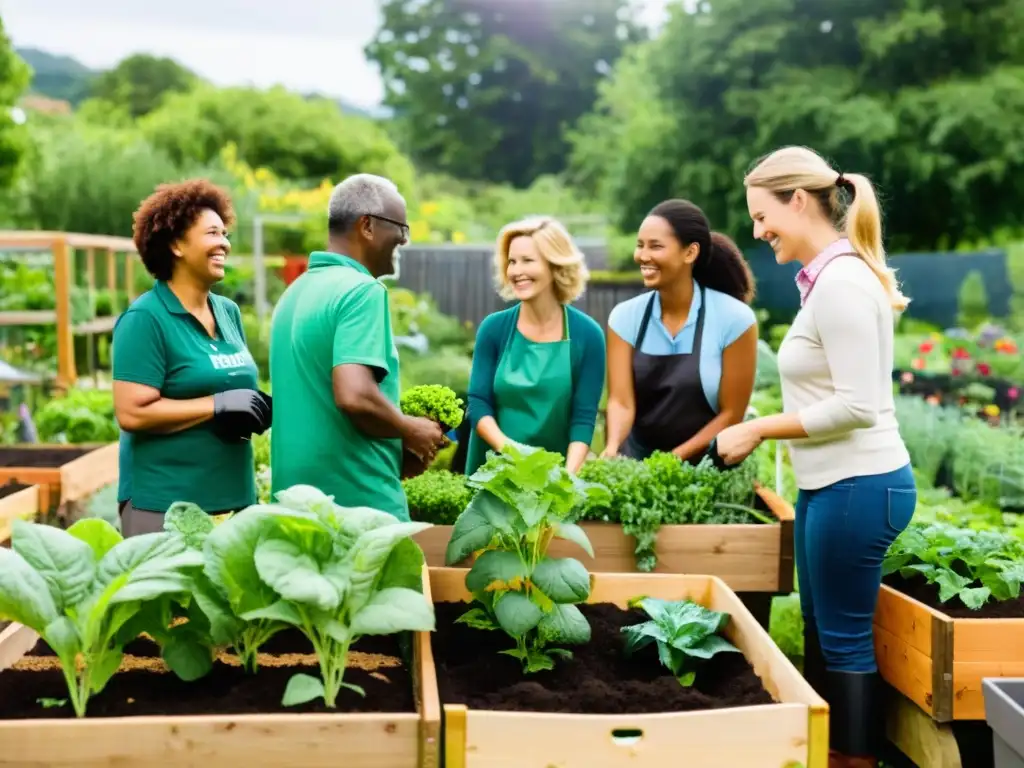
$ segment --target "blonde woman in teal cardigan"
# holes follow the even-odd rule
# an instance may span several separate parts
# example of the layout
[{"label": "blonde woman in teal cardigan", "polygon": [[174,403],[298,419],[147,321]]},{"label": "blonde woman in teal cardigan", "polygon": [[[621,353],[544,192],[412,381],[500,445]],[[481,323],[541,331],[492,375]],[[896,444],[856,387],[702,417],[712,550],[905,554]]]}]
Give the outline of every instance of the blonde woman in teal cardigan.
[{"label": "blonde woman in teal cardigan", "polygon": [[605,342],[601,326],[586,314],[569,305],[583,293],[588,276],[584,258],[564,227],[551,217],[537,217],[509,224],[499,233],[495,258],[496,279],[503,299],[517,301],[512,307],[489,315],[481,322],[477,334],[468,397],[470,435],[465,472],[470,476],[485,461],[488,450],[501,452],[509,440],[560,453],[566,460],[566,468],[574,474],[588,457],[604,382]]}]

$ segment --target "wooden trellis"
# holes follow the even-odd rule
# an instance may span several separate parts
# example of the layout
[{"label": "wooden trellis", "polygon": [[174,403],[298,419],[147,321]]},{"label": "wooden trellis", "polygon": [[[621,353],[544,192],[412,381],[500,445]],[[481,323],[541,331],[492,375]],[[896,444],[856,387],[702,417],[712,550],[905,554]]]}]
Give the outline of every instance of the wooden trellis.
[{"label": "wooden trellis", "polygon": [[[0,311],[0,327],[22,327],[56,325],[57,335],[58,366],[56,380],[57,387],[65,389],[75,384],[77,377],[74,350],[74,336],[92,336],[111,332],[118,316],[125,307],[118,307],[117,294],[118,258],[124,258],[124,288],[129,304],[134,298],[134,256],[137,252],[133,241],[129,238],[60,232],[34,231],[0,231],[0,252],[51,252],[54,272],[55,309],[34,311]],[[72,320],[71,295],[75,282],[74,255],[77,250],[84,251],[86,258],[86,279],[90,305],[94,308],[96,261],[98,254],[106,260],[107,289],[111,293],[112,311],[110,317],[92,317],[76,325]]]}]

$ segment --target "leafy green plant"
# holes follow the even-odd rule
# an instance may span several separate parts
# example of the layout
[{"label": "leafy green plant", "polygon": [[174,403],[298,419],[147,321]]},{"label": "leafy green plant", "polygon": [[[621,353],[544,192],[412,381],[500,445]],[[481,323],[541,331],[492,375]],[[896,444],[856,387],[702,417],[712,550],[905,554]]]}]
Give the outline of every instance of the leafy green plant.
[{"label": "leafy green plant", "polygon": [[890,546],[881,568],[883,577],[896,573],[905,579],[922,578],[939,589],[939,601],[944,603],[956,597],[968,608],[977,610],[991,599],[1002,601],[1019,598],[1024,577],[1024,543],[1006,534],[992,530],[972,530],[944,523],[912,523]]},{"label": "leafy green plant", "polygon": [[342,687],[364,694],[361,688],[343,681],[350,646],[362,636],[390,634],[401,631],[433,631],[434,609],[422,593],[423,554],[411,536],[431,526],[426,523],[400,522],[387,513],[363,507],[346,509],[313,487],[299,485],[277,493],[277,504],[252,506],[215,527],[206,538],[207,576],[220,595],[209,607],[212,628],[222,627],[225,635],[251,659],[262,642],[285,626],[296,626],[310,641],[318,657],[321,679],[300,672],[289,680],[282,702],[288,707],[322,697],[328,707],[335,707]]},{"label": "leafy green plant", "polygon": [[590,596],[590,576],[582,563],[573,558],[551,558],[545,553],[554,536],[574,542],[593,557],[593,549],[583,530],[566,519],[574,506],[586,500],[608,495],[605,488],[570,476],[559,454],[510,442],[501,454],[493,453],[469,480],[479,491],[456,521],[445,555],[449,566],[479,552],[464,582],[478,604],[457,620],[480,629],[505,631],[516,643],[516,647],[503,652],[518,659],[527,673],[554,668],[554,656],[571,657],[571,652],[553,646],[584,644],[590,639],[590,625],[577,606]]},{"label": "leafy green plant", "polygon": [[452,525],[469,504],[474,494],[474,489],[470,488],[465,475],[444,470],[431,469],[422,474],[403,481],[411,516],[415,520],[440,525]]},{"label": "leafy green plant", "polygon": [[697,664],[708,659],[721,652],[740,652],[737,648],[718,634],[728,625],[730,614],[711,610],[693,601],[668,601],[657,598],[645,597],[631,601],[631,606],[639,605],[649,616],[649,621],[621,628],[626,637],[626,654],[630,655],[653,642],[657,643],[658,653],[661,663],[670,670],[683,686],[690,686],[695,682]]},{"label": "leafy green plant", "polygon": [[463,402],[452,389],[441,385],[426,384],[412,387],[401,396],[400,403],[401,409],[406,415],[424,417],[431,419],[442,425],[447,430],[455,429],[461,425],[464,415]]},{"label": "leafy green plant", "polygon": [[119,439],[119,429],[115,418],[112,393],[104,390],[92,390],[72,389],[64,396],[51,399],[33,415],[41,442],[64,442],[73,444],[113,442]]},{"label": "leafy green plant", "polygon": [[656,452],[642,462],[625,456],[589,460],[580,468],[579,476],[584,480],[605,486],[610,492],[609,496],[586,500],[571,513],[573,521],[620,522],[626,534],[634,537],[637,569],[651,572],[657,565],[656,542],[662,524],[707,524],[770,523],[775,522],[752,508],[757,467],[756,461],[748,461],[731,470],[719,471],[708,457],[695,466],[681,461],[671,453]]},{"label": "leafy green plant", "polygon": [[[142,613],[150,602],[172,595],[187,595],[191,586],[190,572],[203,564],[202,553],[189,547],[184,537],[173,532],[156,532],[123,539],[113,526],[98,518],[80,520],[67,530],[19,520],[14,522],[11,549],[0,548],[0,618],[31,627],[53,650],[60,661],[75,714],[83,718],[90,695],[101,692],[121,663],[124,645],[135,638],[151,618]],[[173,653],[164,659],[187,679],[194,676],[175,663],[180,660]]]}]

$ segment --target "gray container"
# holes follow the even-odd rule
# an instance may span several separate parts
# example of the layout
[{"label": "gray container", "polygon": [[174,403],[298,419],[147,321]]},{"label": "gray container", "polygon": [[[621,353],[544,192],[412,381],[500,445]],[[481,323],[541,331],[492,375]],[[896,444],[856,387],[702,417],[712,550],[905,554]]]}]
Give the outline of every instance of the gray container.
[{"label": "gray container", "polygon": [[993,732],[994,768],[1024,768],[1024,678],[986,678],[982,680],[986,719]]}]

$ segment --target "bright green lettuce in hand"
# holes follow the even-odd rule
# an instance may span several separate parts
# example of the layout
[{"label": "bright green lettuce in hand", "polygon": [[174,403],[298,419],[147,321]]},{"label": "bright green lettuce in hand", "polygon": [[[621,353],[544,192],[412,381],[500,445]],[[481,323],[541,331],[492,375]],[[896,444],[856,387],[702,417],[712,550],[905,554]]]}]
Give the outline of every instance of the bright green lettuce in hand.
[{"label": "bright green lettuce in hand", "polygon": [[400,407],[403,413],[409,416],[428,418],[440,424],[448,430],[455,429],[460,426],[464,417],[463,402],[451,388],[441,385],[418,385],[411,388],[402,394],[400,401]]},{"label": "bright green lettuce in hand", "polygon": [[55,527],[18,520],[13,525],[11,549],[0,548],[0,619],[18,622],[36,631],[57,655],[67,683],[71,702],[77,717],[84,717],[89,696],[101,692],[122,661],[124,645],[137,637],[140,615],[154,602],[173,595],[187,595],[191,588],[190,574],[203,564],[202,553],[189,547],[184,537],[172,532],[156,532],[123,539],[114,527],[100,518],[82,519],[65,531]]},{"label": "bright green lettuce in hand", "polygon": [[[290,678],[282,702],[288,707],[321,698],[333,709],[342,687],[364,694],[361,689],[343,681],[350,646],[362,636],[391,634],[403,631],[433,631],[435,624],[433,607],[422,592],[423,553],[411,536],[432,526],[426,523],[401,522],[389,514],[368,508],[344,508],[333,503],[333,498],[309,486],[295,486],[277,494],[277,504],[253,506],[216,527],[206,540],[210,580],[233,590],[234,616],[265,633],[280,626],[296,626],[311,642],[318,657],[321,679],[299,673]],[[252,607],[243,611],[246,594]]]},{"label": "bright green lettuce in hand", "polygon": [[691,601],[670,601],[647,597],[633,601],[630,605],[639,605],[649,616],[649,621],[621,628],[626,637],[626,654],[630,655],[653,642],[657,643],[659,659],[684,686],[691,686],[695,681],[697,664],[721,652],[740,652],[737,648],[718,634],[726,627],[730,619],[729,614],[711,610]]},{"label": "bright green lettuce in hand", "polygon": [[446,552],[446,561],[450,566],[480,551],[464,582],[478,604],[457,620],[479,629],[503,629],[516,643],[516,647],[503,652],[520,660],[526,673],[554,668],[554,656],[570,658],[572,652],[555,646],[584,644],[590,640],[590,626],[577,605],[586,601],[590,593],[590,575],[581,562],[573,558],[551,558],[545,553],[554,536],[575,542],[593,558],[593,549],[583,529],[567,520],[572,508],[586,500],[608,493],[603,487],[590,484],[569,475],[559,454],[510,442],[502,454],[492,454],[469,480],[479,491],[456,521]]},{"label": "bright green lettuce in hand", "polygon": [[1024,542],[996,530],[974,530],[944,523],[924,523],[912,522],[890,546],[882,565],[882,577],[897,573],[904,579],[922,578],[939,589],[939,601],[944,603],[956,597],[968,608],[977,610],[990,600],[1003,601],[1019,598],[1024,577]]}]

